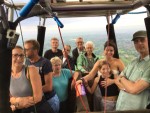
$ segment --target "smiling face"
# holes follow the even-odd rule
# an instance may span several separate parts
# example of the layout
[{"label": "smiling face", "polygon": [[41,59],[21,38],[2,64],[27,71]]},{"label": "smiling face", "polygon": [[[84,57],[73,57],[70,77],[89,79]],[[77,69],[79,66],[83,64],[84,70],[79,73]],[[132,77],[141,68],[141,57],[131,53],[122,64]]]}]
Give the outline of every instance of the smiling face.
[{"label": "smiling face", "polygon": [[107,64],[103,64],[100,69],[100,71],[103,76],[104,77],[108,77],[110,74],[111,70],[109,65]]},{"label": "smiling face", "polygon": [[24,62],[24,53],[23,49],[19,48],[14,48],[12,51],[12,66],[18,66],[16,67],[21,66],[22,66]]},{"label": "smiling face", "polygon": [[115,50],[114,49],[112,46],[108,46],[104,49],[104,53],[105,57],[110,58],[112,58],[114,55]]},{"label": "smiling face", "polygon": [[76,45],[79,50],[83,50],[84,46],[84,43],[82,38],[80,37],[81,38],[77,38],[76,41]]},{"label": "smiling face", "polygon": [[89,43],[90,44],[86,44],[85,49],[85,50],[87,53],[87,54],[91,55],[92,54],[94,49],[93,45]]},{"label": "smiling face", "polygon": [[69,55],[71,48],[69,45],[65,45],[64,48],[65,49],[62,49],[63,56],[65,56]]}]

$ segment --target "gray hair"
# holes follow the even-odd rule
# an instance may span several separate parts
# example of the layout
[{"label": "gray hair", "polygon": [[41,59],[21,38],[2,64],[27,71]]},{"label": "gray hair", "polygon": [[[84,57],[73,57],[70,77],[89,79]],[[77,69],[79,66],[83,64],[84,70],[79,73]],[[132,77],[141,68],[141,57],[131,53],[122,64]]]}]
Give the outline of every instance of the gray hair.
[{"label": "gray hair", "polygon": [[82,40],[83,42],[83,38],[81,37],[77,37],[79,38],[76,38],[75,42],[79,41],[77,40]]},{"label": "gray hair", "polygon": [[95,47],[93,42],[92,41],[88,41],[85,43],[85,47],[86,49],[87,45],[90,45],[94,48]]}]

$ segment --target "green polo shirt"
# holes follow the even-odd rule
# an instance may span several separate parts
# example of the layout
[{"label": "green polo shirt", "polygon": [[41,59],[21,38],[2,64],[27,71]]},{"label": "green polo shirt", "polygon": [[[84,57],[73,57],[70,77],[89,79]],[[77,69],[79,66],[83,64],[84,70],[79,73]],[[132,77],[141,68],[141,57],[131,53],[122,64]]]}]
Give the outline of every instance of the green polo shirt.
[{"label": "green polo shirt", "polygon": [[[119,94],[119,95],[116,106],[116,110],[131,110],[146,109],[146,107],[150,102],[150,88],[148,88],[138,94],[130,94],[126,92],[121,90]],[[149,56],[148,56],[143,59],[138,58],[132,61],[124,70],[121,74],[122,75],[124,75],[128,80],[132,81],[143,80],[149,83],[150,83],[150,60]]]}]

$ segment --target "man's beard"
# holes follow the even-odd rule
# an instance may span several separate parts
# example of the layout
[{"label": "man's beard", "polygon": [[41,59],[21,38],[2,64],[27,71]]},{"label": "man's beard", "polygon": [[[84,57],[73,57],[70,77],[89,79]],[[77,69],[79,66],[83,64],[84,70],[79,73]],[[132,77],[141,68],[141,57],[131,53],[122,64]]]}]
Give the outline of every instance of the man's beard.
[{"label": "man's beard", "polygon": [[27,56],[27,58],[32,59],[34,58],[34,55],[31,55]]}]

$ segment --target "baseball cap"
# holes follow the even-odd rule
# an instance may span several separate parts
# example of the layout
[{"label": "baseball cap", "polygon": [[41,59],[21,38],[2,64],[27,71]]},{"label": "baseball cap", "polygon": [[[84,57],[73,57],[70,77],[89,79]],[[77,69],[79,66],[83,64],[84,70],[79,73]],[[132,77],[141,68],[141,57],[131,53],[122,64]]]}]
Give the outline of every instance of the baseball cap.
[{"label": "baseball cap", "polygon": [[147,37],[147,35],[146,31],[142,30],[138,31],[133,34],[133,39],[130,41],[134,41],[136,38],[140,38]]}]

